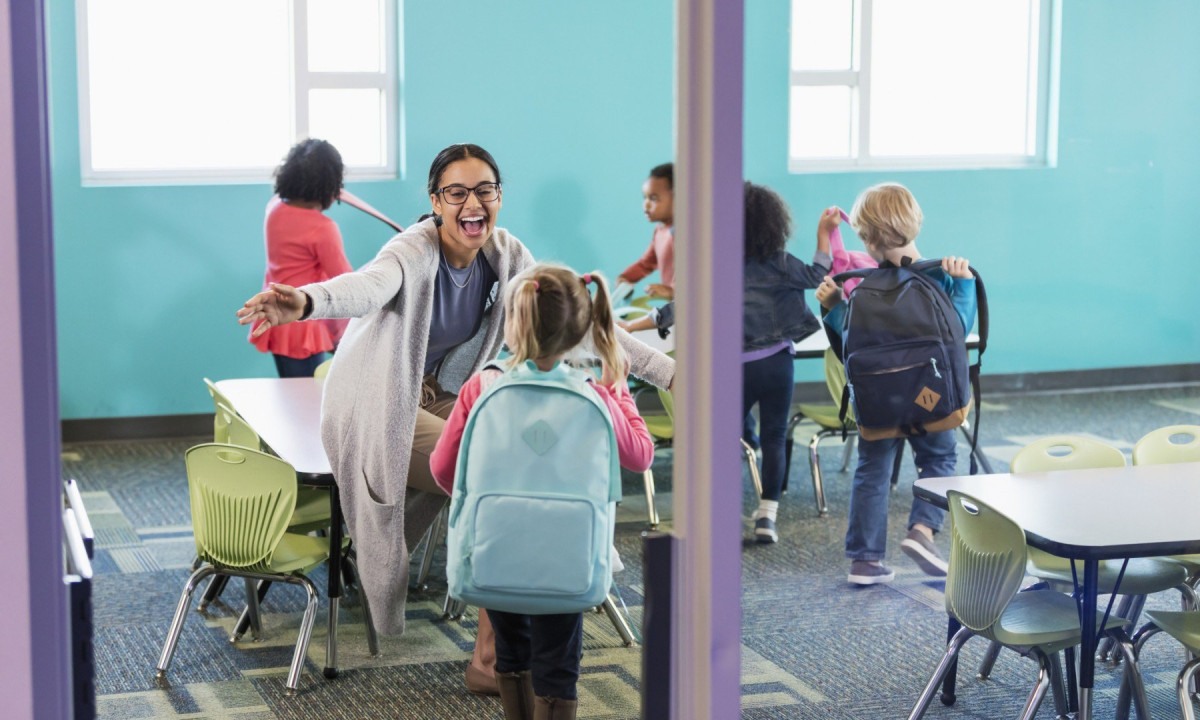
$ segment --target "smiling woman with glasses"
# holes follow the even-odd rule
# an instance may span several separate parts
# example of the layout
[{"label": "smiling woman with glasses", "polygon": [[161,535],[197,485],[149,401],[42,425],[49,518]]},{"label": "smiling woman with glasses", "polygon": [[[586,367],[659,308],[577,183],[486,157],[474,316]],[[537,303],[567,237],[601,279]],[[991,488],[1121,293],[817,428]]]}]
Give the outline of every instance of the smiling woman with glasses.
[{"label": "smiling woman with glasses", "polygon": [[[494,224],[503,203],[500,169],[491,154],[476,144],[456,144],[443,149],[431,164],[426,188],[433,213],[393,238],[361,269],[324,282],[295,287],[276,283],[249,299],[237,313],[240,324],[252,324],[254,335],[299,319],[352,317],[325,381],[321,436],[340,490],[343,510],[357,550],[362,584],[379,631],[395,635],[403,631],[409,548],[422,536],[448,498],[432,478],[428,460],[463,382],[497,356],[503,341],[503,297],[510,279],[535,263],[531,253],[516,237]],[[631,373],[661,387],[670,387],[675,362],[620,331],[618,337],[629,359]],[[477,684],[473,689],[495,693],[494,679],[489,686]]]}]

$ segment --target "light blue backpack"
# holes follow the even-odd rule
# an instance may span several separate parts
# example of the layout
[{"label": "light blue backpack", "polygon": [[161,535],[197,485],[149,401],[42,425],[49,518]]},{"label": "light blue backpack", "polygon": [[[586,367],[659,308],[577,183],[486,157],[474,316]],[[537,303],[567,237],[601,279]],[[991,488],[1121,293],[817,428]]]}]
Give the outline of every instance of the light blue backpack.
[{"label": "light blue backpack", "polygon": [[449,517],[447,573],[451,596],[479,607],[523,614],[571,613],[603,604],[612,582],[610,550],[613,541],[614,503],[621,498],[619,459],[612,419],[602,399],[588,385],[589,375],[561,364],[544,373],[529,361],[502,374],[481,394],[466,421],[460,448]]}]

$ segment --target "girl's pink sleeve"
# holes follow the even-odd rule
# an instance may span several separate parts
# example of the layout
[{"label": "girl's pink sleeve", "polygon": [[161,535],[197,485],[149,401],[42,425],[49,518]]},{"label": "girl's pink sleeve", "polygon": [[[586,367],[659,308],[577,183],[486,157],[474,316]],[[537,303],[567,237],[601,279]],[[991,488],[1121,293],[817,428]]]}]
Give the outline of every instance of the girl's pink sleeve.
[{"label": "girl's pink sleeve", "polygon": [[314,248],[320,268],[327,278],[332,278],[352,271],[352,267],[345,253],[342,236],[337,225],[332,220],[316,234]]},{"label": "girl's pink sleeve", "polygon": [[467,418],[480,393],[480,374],[475,374],[463,385],[429,460],[431,472],[436,482],[448,495],[452,493],[458,456]]},{"label": "girl's pink sleeve", "polygon": [[618,449],[620,465],[626,469],[635,472],[643,472],[652,465],[654,454],[654,444],[643,419],[639,414],[633,399],[628,390],[621,388],[614,389],[595,383],[590,383],[608,407],[613,421]]}]

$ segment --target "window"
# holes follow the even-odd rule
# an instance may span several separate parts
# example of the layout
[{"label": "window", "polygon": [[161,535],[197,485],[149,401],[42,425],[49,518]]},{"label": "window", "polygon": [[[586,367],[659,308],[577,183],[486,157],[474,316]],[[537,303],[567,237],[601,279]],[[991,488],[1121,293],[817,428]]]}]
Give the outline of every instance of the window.
[{"label": "window", "polygon": [[1055,67],[1055,0],[792,0],[791,72],[789,119],[789,168],[794,172],[841,170],[1043,166],[1053,161],[1053,115],[1051,104]]},{"label": "window", "polygon": [[320,137],[336,145],[352,177],[395,177],[397,164],[397,39],[396,0],[211,0],[198,3],[175,0],[77,0],[82,177],[86,184],[234,182],[267,180],[293,143],[305,137]]}]

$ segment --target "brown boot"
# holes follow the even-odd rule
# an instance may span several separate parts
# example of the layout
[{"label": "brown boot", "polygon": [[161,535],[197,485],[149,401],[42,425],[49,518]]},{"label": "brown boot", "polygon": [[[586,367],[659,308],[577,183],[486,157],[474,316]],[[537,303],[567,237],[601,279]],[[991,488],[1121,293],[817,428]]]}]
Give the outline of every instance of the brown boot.
[{"label": "brown boot", "polygon": [[575,720],[579,701],[556,698],[537,696],[534,701],[533,720]]},{"label": "brown boot", "polygon": [[530,670],[511,673],[496,673],[495,676],[504,713],[505,720],[531,720],[535,717],[534,702],[534,694]]},{"label": "brown boot", "polygon": [[497,696],[499,692],[495,675],[495,636],[492,626],[485,610],[481,608],[478,613],[478,625],[476,641],[472,657],[465,674],[465,685],[469,692],[480,695]]}]

